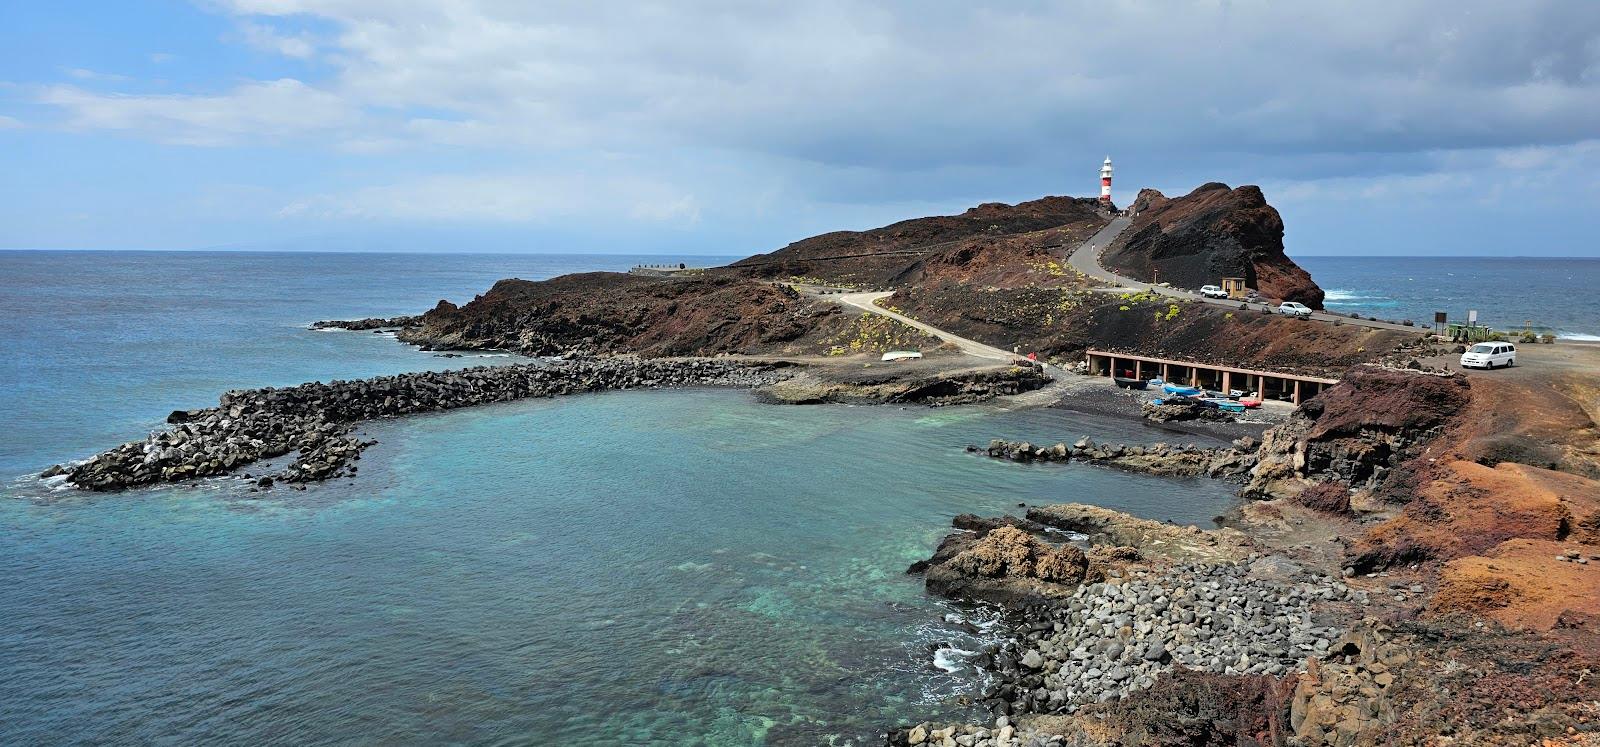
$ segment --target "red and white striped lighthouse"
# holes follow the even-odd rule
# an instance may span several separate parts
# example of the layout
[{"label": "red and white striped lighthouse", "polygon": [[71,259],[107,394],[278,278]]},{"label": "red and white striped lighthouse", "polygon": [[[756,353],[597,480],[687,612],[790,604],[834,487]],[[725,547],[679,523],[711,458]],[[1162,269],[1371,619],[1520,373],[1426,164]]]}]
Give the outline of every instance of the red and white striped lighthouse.
[{"label": "red and white striped lighthouse", "polygon": [[1112,161],[1108,155],[1104,161],[1100,171],[1101,183],[1100,200],[1102,204],[1110,205],[1111,201],[1111,188],[1113,172]]}]

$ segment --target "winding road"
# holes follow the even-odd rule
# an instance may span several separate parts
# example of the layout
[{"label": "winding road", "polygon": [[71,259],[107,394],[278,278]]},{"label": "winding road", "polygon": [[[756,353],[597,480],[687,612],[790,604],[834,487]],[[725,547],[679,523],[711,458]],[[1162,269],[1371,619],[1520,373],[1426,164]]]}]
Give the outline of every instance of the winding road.
[{"label": "winding road", "polygon": [[[1237,308],[1241,302],[1234,300],[1206,298],[1197,292],[1148,283],[1114,273],[1101,265],[1100,254],[1133,222],[1131,217],[1119,216],[1069,254],[1066,261],[1070,267],[1088,277],[1117,285],[1115,288],[1100,289],[1109,292],[1124,292],[1130,290],[1147,291],[1170,297],[1203,302],[1227,308]],[[1323,312],[1313,312],[1311,319],[1330,323],[1335,321],[1361,327],[1419,333],[1426,329],[1389,322],[1360,319]],[[1274,310],[1269,303],[1248,303],[1249,308],[1260,310]]]},{"label": "winding road", "polygon": [[847,293],[836,297],[841,302],[868,312],[885,316],[928,333],[957,346],[962,352],[975,357],[1005,361],[1012,361],[1020,356],[1013,353],[950,333],[880,306],[874,303],[879,299],[892,295],[893,291]]},{"label": "winding road", "polygon": [[[1146,291],[1170,297],[1237,309],[1241,301],[1205,298],[1197,292],[1148,283],[1114,273],[1101,265],[1100,254],[1133,222],[1130,216],[1118,216],[1067,254],[1066,261],[1071,268],[1087,277],[1114,285],[1114,287],[1095,289],[1104,292]],[[937,337],[956,346],[969,356],[1000,361],[1011,361],[1020,357],[1015,353],[959,336],[878,305],[876,301],[892,295],[894,291],[843,292],[829,298],[864,311],[888,317]],[[1420,333],[1424,329],[1387,322],[1358,319],[1315,311],[1310,319],[1326,322],[1338,322],[1362,327]],[[1263,303],[1249,303],[1251,309],[1271,311],[1273,306]]]}]

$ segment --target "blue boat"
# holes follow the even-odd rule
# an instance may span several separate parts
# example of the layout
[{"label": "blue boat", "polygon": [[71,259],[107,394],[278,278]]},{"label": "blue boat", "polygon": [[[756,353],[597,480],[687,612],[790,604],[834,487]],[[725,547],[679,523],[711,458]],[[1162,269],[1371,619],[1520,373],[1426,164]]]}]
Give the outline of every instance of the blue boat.
[{"label": "blue boat", "polygon": [[1195,387],[1187,387],[1175,384],[1168,383],[1161,388],[1165,393],[1180,396],[1194,396],[1200,394],[1201,390]]},{"label": "blue boat", "polygon": [[1206,398],[1204,401],[1213,405],[1220,410],[1233,413],[1243,413],[1246,408],[1242,403],[1224,398]]}]

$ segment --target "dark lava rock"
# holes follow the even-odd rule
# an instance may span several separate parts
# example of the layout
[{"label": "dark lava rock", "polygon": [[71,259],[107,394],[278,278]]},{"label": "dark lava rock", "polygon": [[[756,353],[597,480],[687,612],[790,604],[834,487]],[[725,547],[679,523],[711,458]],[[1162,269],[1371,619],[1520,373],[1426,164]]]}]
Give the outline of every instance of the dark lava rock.
[{"label": "dark lava rock", "polygon": [[1283,223],[1277,211],[1268,204],[1259,187],[1247,185],[1232,189],[1221,183],[1207,183],[1184,197],[1168,198],[1154,190],[1142,189],[1133,206],[1137,214],[1133,225],[1106,250],[1101,259],[1106,266],[1136,278],[1190,288],[1219,283],[1223,277],[1240,277],[1267,298],[1298,302],[1321,310],[1324,294],[1307,273],[1284,254]]}]

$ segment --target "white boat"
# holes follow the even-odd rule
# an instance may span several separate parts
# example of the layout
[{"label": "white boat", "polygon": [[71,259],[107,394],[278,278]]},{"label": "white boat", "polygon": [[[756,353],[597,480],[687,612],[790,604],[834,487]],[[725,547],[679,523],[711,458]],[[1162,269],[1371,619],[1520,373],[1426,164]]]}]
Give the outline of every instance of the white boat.
[{"label": "white boat", "polygon": [[923,357],[922,353],[918,351],[891,351],[883,354],[881,360],[885,362],[889,362],[907,359],[919,359]]}]

